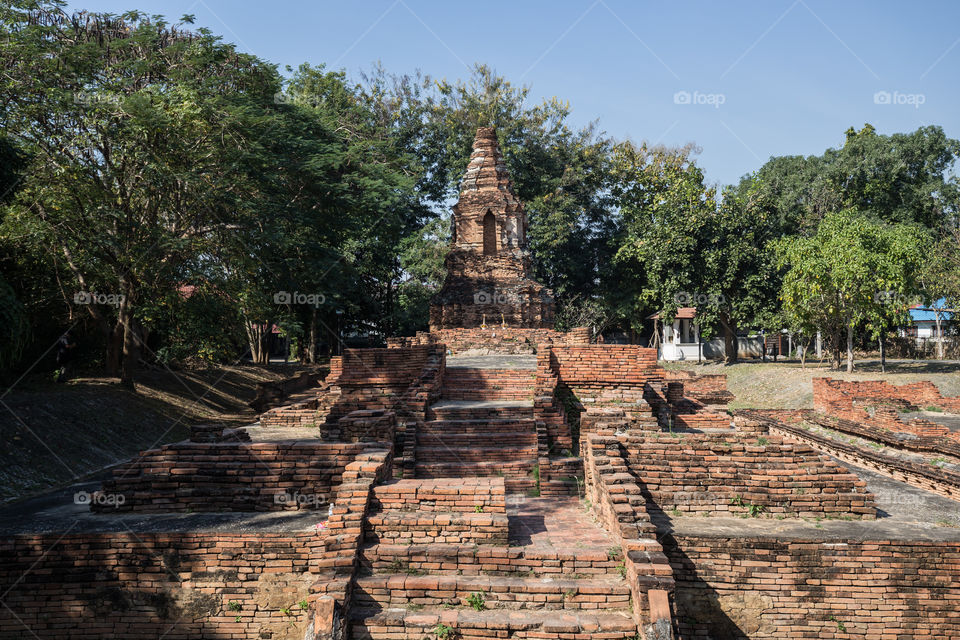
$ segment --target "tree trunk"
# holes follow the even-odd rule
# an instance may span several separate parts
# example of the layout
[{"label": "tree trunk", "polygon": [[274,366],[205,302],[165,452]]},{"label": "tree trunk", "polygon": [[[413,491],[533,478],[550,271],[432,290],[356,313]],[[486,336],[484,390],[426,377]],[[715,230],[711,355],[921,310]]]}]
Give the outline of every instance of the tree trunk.
[{"label": "tree trunk", "polygon": [[723,326],[724,334],[724,361],[728,364],[733,364],[738,362],[738,343],[736,333],[736,328],[730,319],[724,314],[720,314],[720,320]]},{"label": "tree trunk", "polygon": [[119,321],[123,331],[120,382],[122,386],[134,389],[134,373],[139,360],[140,348],[140,340],[136,333],[135,319],[133,314],[134,298],[134,291],[133,284],[125,277],[121,282],[124,297],[120,306]]},{"label": "tree trunk", "polygon": [[124,332],[123,326],[118,320],[111,329],[106,330],[106,341],[107,339],[104,367],[107,377],[120,377]]},{"label": "tree trunk", "polygon": [[885,373],[885,339],[882,333],[878,340],[879,342],[880,353],[881,365],[881,373]]},{"label": "tree trunk", "polygon": [[847,365],[846,369],[848,373],[852,372],[854,367],[853,362],[853,325],[851,320],[847,326],[847,337],[846,341],[847,347]]},{"label": "tree trunk", "polygon": [[309,364],[316,364],[317,346],[317,308],[314,306],[311,311],[307,348],[306,359]]},{"label": "tree trunk", "polygon": [[936,345],[937,351],[937,360],[944,360],[944,348],[942,331],[941,326],[941,318],[939,312],[935,312],[935,335],[934,337],[937,341]]},{"label": "tree trunk", "polygon": [[251,355],[251,359],[254,364],[269,364],[269,343],[270,327],[273,325],[268,321],[264,323],[257,323],[246,321],[246,331],[248,338],[248,342]]},{"label": "tree trunk", "polygon": [[800,344],[800,352],[801,368],[804,369],[805,367],[805,360],[807,349],[807,345],[805,341]]},{"label": "tree trunk", "polygon": [[839,331],[832,335],[833,344],[832,344],[834,355],[832,368],[839,371],[841,367],[842,356],[841,352],[843,340],[841,331]]}]

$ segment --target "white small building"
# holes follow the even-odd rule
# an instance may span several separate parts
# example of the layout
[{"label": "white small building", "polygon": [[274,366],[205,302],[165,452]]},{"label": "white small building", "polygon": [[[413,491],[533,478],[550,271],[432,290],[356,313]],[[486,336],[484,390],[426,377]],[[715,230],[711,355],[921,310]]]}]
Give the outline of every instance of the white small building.
[{"label": "white small building", "polygon": [[672,324],[659,323],[660,313],[654,314],[648,318],[654,320],[654,343],[658,349],[658,358],[662,360],[674,361],[679,360],[702,360],[699,327],[695,320],[696,316],[696,307],[681,307],[677,311]]}]

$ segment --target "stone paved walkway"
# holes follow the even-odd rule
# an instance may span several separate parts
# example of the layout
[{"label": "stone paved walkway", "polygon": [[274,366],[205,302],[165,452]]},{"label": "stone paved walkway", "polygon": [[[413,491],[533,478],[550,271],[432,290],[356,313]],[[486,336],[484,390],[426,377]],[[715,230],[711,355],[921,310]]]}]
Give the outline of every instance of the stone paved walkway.
[{"label": "stone paved walkway", "polygon": [[507,509],[510,529],[510,544],[517,545],[568,550],[605,551],[615,544],[614,540],[586,511],[577,498],[533,498],[516,495],[508,497]]}]

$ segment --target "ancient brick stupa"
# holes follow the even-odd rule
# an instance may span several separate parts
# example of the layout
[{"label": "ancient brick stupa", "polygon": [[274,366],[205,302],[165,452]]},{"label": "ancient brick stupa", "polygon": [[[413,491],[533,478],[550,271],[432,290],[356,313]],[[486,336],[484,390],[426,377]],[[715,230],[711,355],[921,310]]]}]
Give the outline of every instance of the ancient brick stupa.
[{"label": "ancient brick stupa", "polygon": [[523,205],[514,194],[508,172],[499,148],[494,127],[482,127],[477,131],[469,164],[460,185],[459,201],[453,208],[453,235],[451,249],[445,260],[447,275],[442,289],[430,303],[430,330],[479,327],[483,325],[537,328],[552,328],[554,318],[554,303],[552,292],[529,277],[531,267],[526,238],[527,220]]}]

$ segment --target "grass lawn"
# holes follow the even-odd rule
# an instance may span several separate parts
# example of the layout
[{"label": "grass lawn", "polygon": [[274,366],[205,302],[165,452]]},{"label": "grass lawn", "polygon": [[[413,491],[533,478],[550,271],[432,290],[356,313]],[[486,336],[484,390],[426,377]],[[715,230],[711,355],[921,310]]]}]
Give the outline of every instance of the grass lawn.
[{"label": "grass lawn", "polygon": [[695,362],[676,362],[662,363],[666,369],[686,369],[699,374],[726,374],[728,378],[728,388],[735,397],[729,408],[742,408],[799,409],[812,408],[812,377],[831,377],[846,380],[882,380],[895,384],[928,380],[934,382],[944,395],[953,396],[960,395],[960,362],[928,360],[887,360],[887,373],[880,373],[878,360],[855,361],[856,370],[851,374],[841,371],[831,370],[826,362],[818,366],[818,361],[808,361],[805,368],[801,368],[799,361],[764,362],[751,360],[729,365],[718,363],[699,364]]}]

